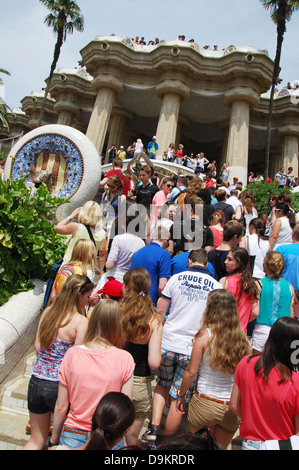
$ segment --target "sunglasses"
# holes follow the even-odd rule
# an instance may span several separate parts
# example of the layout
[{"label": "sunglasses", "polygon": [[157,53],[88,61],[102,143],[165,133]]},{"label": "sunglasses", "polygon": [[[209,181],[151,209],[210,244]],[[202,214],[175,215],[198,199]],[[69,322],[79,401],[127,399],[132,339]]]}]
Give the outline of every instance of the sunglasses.
[{"label": "sunglasses", "polygon": [[175,187],[174,186],[170,184],[166,184],[166,187],[171,188]]},{"label": "sunglasses", "polygon": [[108,184],[107,185],[108,187],[114,189],[116,186]]}]

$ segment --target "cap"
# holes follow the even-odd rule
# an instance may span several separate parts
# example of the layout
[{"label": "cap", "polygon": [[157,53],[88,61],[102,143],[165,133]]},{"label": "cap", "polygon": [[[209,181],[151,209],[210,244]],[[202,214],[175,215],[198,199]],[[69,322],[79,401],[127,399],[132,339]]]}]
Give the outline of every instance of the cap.
[{"label": "cap", "polygon": [[152,139],[156,140],[156,136],[153,136]]},{"label": "cap", "polygon": [[123,149],[125,147],[121,146],[120,145],[120,149]]},{"label": "cap", "polygon": [[122,293],[123,285],[123,284],[115,279],[114,277],[110,276],[107,277],[108,281],[104,284],[103,288],[96,293],[100,294],[104,293],[112,297],[123,297],[123,291]]},{"label": "cap", "polygon": [[233,178],[233,179],[237,179],[238,181],[238,177],[236,176],[234,177]]}]

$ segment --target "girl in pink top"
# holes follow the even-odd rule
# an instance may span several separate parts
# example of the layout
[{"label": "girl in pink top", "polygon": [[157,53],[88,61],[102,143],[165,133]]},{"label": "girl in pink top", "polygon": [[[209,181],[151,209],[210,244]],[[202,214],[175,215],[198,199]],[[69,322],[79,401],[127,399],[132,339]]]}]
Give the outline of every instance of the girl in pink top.
[{"label": "girl in pink top", "polygon": [[299,324],[296,319],[288,317],[281,317],[273,324],[262,354],[249,356],[241,360],[236,369],[235,380],[231,397],[230,407],[233,412],[241,418],[240,436],[243,438],[242,449],[258,450],[263,442],[267,440],[288,440],[291,436],[299,434],[299,390],[298,353],[295,348],[299,335]]},{"label": "girl in pink top", "polygon": [[247,268],[249,261],[249,253],[243,248],[235,247],[229,251],[225,264],[228,276],[223,278],[219,281],[222,286],[233,294],[236,300],[242,328],[246,333],[248,323],[256,318],[259,313],[259,288],[257,283],[253,278]]},{"label": "girl in pink top", "polygon": [[59,442],[71,448],[81,447],[88,440],[91,429],[92,416],[100,399],[107,393],[111,391],[122,392],[131,398],[133,390],[133,376],[135,364],[132,357],[128,352],[121,349],[123,340],[121,321],[121,312],[119,304],[113,300],[107,299],[98,303],[94,309],[89,320],[88,329],[83,344],[72,348],[67,352],[62,362],[59,373],[59,390],[54,415],[52,436],[51,440],[53,444]]}]

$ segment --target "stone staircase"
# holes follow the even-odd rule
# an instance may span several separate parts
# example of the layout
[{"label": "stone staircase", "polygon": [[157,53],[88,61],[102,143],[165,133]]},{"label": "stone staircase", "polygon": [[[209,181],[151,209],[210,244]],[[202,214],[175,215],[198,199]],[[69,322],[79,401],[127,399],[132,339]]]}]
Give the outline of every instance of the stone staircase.
[{"label": "stone staircase", "polygon": [[0,450],[21,450],[30,437],[25,432],[25,427],[28,421],[29,415],[27,405],[27,395],[28,385],[31,375],[34,362],[36,358],[35,352],[30,352],[25,358],[21,367],[20,374],[4,384],[0,405]]}]

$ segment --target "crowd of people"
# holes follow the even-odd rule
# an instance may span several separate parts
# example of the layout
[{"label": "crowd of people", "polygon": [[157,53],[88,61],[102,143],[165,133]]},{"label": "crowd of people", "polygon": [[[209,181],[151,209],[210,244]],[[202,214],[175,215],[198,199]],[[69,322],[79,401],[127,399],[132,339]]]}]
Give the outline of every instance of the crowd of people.
[{"label": "crowd of people", "polygon": [[[102,177],[99,200],[89,201],[55,226],[56,232],[68,236],[66,251],[39,323],[36,339],[37,358],[28,389],[29,424],[31,435],[24,449],[43,449],[48,439],[48,448],[88,450],[154,449],[188,448],[194,450],[208,448],[209,436],[213,435],[214,449],[227,449],[239,429],[243,449],[264,449],[280,443],[296,447],[296,437],[299,433],[299,385],[297,343],[299,335],[299,222],[288,191],[270,195],[268,214],[257,213],[254,192],[235,177],[231,178],[228,162],[218,172],[216,162],[211,163],[201,152],[195,159],[194,175],[188,177],[178,170],[178,176],[168,175],[160,180],[149,164],[141,164],[137,175],[124,173],[122,157],[114,155],[112,169]],[[183,152],[172,154],[175,159],[184,157]],[[182,418],[185,413],[188,427],[187,432]],[[52,414],[53,422],[49,439]]]}]

